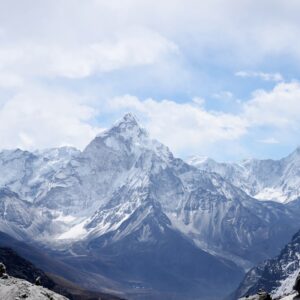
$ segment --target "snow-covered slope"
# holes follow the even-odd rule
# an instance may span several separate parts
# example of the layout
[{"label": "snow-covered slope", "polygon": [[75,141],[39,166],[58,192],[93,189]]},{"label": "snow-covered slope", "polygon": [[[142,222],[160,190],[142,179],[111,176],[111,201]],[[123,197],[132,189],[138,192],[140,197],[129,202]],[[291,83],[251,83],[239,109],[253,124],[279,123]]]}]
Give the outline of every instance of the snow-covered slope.
[{"label": "snow-covered slope", "polygon": [[11,300],[19,299],[38,300],[47,300],[51,299],[56,300],[67,300],[67,298],[40,286],[36,286],[25,280],[19,279],[12,277],[5,279],[0,279],[0,299]]},{"label": "snow-covered slope", "polygon": [[[74,148],[62,147],[63,148],[50,149],[42,151],[38,151],[31,153],[27,151],[23,151],[19,149],[15,150],[5,150],[0,153],[0,168],[1,172],[0,181],[0,186],[9,188],[13,191],[19,194],[22,199],[32,202],[34,200],[36,201],[51,189],[55,187],[53,181],[58,180],[59,176],[58,173],[66,167],[72,157],[77,156],[80,152]],[[60,185],[56,182],[58,186]]]},{"label": "snow-covered slope", "polygon": [[45,211],[36,209],[32,203],[26,201],[19,198],[19,195],[8,188],[0,188],[0,231],[5,232],[16,238],[26,240],[30,239],[32,236],[39,235],[50,222],[49,215]]},{"label": "snow-covered slope", "polygon": [[[21,209],[20,215],[33,225],[21,224],[17,227],[12,223],[7,223],[8,216],[6,211],[5,221],[15,232],[15,236],[19,236],[19,229],[38,240],[61,243],[72,240],[91,239],[117,229],[124,222],[149,198],[155,199],[171,222],[171,226],[193,240],[200,247],[213,253],[243,261],[247,258],[248,262],[252,263],[276,253],[296,229],[298,224],[294,211],[278,204],[259,202],[251,198],[218,175],[199,170],[174,157],[168,148],[149,137],[148,133],[139,125],[133,115],[127,114],[111,128],[98,136],[81,152],[71,148],[52,149],[33,153],[19,150],[13,151],[3,151],[0,155],[0,184],[15,194],[14,198],[19,197],[17,211]],[[267,237],[273,246],[265,250],[264,241]]]},{"label": "snow-covered slope", "polygon": [[296,278],[300,271],[300,231],[292,237],[292,241],[286,245],[278,256],[261,264],[249,271],[236,293],[236,296],[241,296],[247,294],[253,294],[261,288],[265,289],[275,297],[279,297],[283,295],[293,293],[293,287]]},{"label": "snow-covered slope", "polygon": [[[289,295],[283,295],[275,298],[275,300],[299,300],[300,298],[300,297],[297,297],[297,293],[292,293]],[[251,295],[249,296],[240,298],[237,300],[260,300],[261,298],[261,296],[257,295]]]},{"label": "snow-covered slope", "polygon": [[289,202],[299,198],[300,196],[300,147],[288,156],[280,160],[261,160],[253,159],[245,160],[240,163],[219,163],[209,158],[197,157],[193,157],[188,160],[188,163],[202,170],[217,173],[236,186],[242,189],[251,196],[260,200],[271,200],[283,203]]},{"label": "snow-covered slope", "polygon": [[278,300],[299,300],[300,298],[299,296],[298,299],[297,298],[297,293],[292,293],[292,294],[284,296],[278,299]]},{"label": "snow-covered slope", "polygon": [[[181,289],[186,292],[185,296],[200,292],[194,280],[202,279],[210,286],[215,276],[209,276],[204,280],[205,274],[200,270],[204,256],[214,266],[213,271],[220,272],[220,278],[226,279],[222,288],[230,290],[234,281],[241,275],[241,270],[228,259],[244,267],[248,267],[261,260],[276,254],[298,228],[300,224],[298,214],[300,210],[278,203],[257,201],[238,188],[225,176],[201,170],[174,157],[167,147],[149,137],[148,133],[140,126],[133,115],[128,114],[109,129],[99,135],[81,152],[71,148],[52,149],[33,153],[19,150],[13,151],[4,151],[0,153],[0,185],[12,194],[4,207],[0,211],[4,231],[19,238],[21,234],[54,249],[64,249],[72,263],[80,263],[88,271],[92,266],[113,280],[127,281],[123,284],[131,287],[131,283],[120,277],[124,270],[123,260],[131,256],[132,249],[136,250],[136,266],[130,278],[135,282],[142,278],[142,286],[147,280],[154,285],[147,286],[152,292],[164,289],[168,281],[174,288],[180,277],[179,263],[174,257],[177,249],[181,248],[183,257],[195,257],[195,261],[199,261],[199,267],[195,271],[189,264],[191,260],[185,260],[186,277],[191,279]],[[145,249],[152,249],[148,255],[153,261],[153,273],[159,272],[166,275],[158,281],[154,278],[150,279],[143,274],[141,266],[145,260]],[[117,257],[123,257],[119,264],[110,269],[109,262]],[[176,271],[171,277],[167,267],[174,265]],[[11,217],[7,215],[9,205],[15,205]],[[89,257],[97,257],[97,263],[92,264]],[[164,268],[159,267],[159,258],[164,260]],[[99,257],[108,249],[105,258]],[[17,219],[14,215],[15,211],[19,211]],[[230,278],[224,275],[230,273]]]},{"label": "snow-covered slope", "polygon": [[[85,247],[81,242],[73,247],[73,251],[79,254],[77,247],[89,249],[88,257],[83,259],[87,262],[92,258],[99,257],[98,267],[99,271],[110,267],[104,275],[122,278],[127,281],[129,287],[139,288],[128,297],[132,299],[217,299],[223,296],[223,291],[232,289],[238,282],[243,273],[236,265],[227,260],[215,257],[198,248],[194,243],[172,227],[170,221],[162,211],[160,205],[153,199],[149,198],[135,210],[133,214],[116,229],[100,236],[91,238]],[[213,288],[216,283],[220,288],[217,292]],[[73,258],[74,265],[79,259]]]}]

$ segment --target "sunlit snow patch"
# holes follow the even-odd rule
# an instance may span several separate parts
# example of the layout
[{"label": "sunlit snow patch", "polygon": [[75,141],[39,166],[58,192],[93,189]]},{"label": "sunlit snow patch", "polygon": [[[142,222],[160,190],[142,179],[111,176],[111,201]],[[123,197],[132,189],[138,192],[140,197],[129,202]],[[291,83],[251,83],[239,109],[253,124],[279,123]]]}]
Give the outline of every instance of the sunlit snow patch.
[{"label": "sunlit snow patch", "polygon": [[281,190],[272,188],[266,188],[262,190],[257,194],[253,197],[259,200],[261,200],[268,201],[266,200],[274,201],[278,202],[283,203],[287,200],[287,198],[283,193]]},{"label": "sunlit snow patch", "polygon": [[67,231],[57,237],[58,240],[76,239],[77,239],[84,236],[87,232],[87,230],[83,227],[86,225],[87,221],[85,219],[84,221],[72,227]]}]

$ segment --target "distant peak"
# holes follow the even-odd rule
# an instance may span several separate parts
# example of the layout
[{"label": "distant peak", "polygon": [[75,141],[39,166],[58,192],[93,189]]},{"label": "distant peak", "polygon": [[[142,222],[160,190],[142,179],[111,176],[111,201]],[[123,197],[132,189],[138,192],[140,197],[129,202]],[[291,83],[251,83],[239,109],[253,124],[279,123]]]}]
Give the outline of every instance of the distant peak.
[{"label": "distant peak", "polygon": [[137,122],[137,118],[133,113],[129,112],[125,114],[122,119],[125,121],[128,121]]},{"label": "distant peak", "polygon": [[147,132],[139,123],[136,117],[133,113],[126,113],[123,117],[114,123],[112,127],[99,134],[97,137],[104,137],[113,136],[117,137],[121,136],[126,139],[134,139],[148,137],[148,133]]},{"label": "distant peak", "polygon": [[114,126],[112,127],[118,127],[123,124],[130,124],[132,126],[136,126],[140,127],[140,126],[136,117],[133,113],[126,113],[122,118],[115,122]]},{"label": "distant peak", "polygon": [[288,158],[299,158],[300,154],[300,146],[298,146],[291,154],[286,157]]},{"label": "distant peak", "polygon": [[214,160],[206,156],[195,155],[197,156],[192,156],[187,159],[188,163],[194,165],[198,165],[210,162],[215,162]]},{"label": "distant peak", "polygon": [[114,124],[110,130],[107,131],[110,133],[114,132],[119,134],[124,135],[124,134],[129,136],[134,135],[131,137],[136,136],[143,136],[148,135],[146,131],[139,123],[135,115],[131,113],[127,113],[120,119],[116,122]]}]

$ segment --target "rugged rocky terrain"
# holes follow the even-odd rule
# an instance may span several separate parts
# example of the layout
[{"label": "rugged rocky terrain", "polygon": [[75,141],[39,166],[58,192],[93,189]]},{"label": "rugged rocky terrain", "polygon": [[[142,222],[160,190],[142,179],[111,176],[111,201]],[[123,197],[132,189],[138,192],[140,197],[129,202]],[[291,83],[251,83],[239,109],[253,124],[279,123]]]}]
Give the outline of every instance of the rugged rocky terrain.
[{"label": "rugged rocky terrain", "polygon": [[239,163],[220,163],[210,158],[204,157],[199,157],[195,156],[190,158],[187,162],[202,170],[217,173],[230,182],[244,191],[249,195],[260,200],[271,200],[283,203],[287,203],[300,198],[300,146],[293,153],[279,160],[274,160],[268,159],[264,160],[252,159],[245,160]]},{"label": "rugged rocky terrain", "polygon": [[[113,294],[117,291],[133,299],[157,299],[161,297],[168,299],[217,299],[233,290],[242,278],[244,270],[265,259],[276,255],[300,227],[299,207],[268,201],[259,201],[223,174],[200,169],[174,157],[168,148],[150,137],[131,114],[127,114],[109,129],[99,135],[82,151],[67,147],[34,152],[18,150],[0,151],[0,231],[36,249],[42,249],[48,255],[46,260],[23,249],[25,255],[47,271],[53,272],[89,289],[99,289]],[[76,279],[72,270],[80,269]],[[51,268],[50,260],[55,260],[55,268]]]},{"label": "rugged rocky terrain", "polygon": [[5,279],[0,279],[0,299],[11,300],[19,299],[38,300],[67,300],[67,298],[43,287],[34,285],[29,282],[28,281],[9,276],[9,278]]},{"label": "rugged rocky terrain", "polygon": [[253,294],[261,288],[271,293],[274,298],[280,297],[283,295],[293,293],[293,286],[300,271],[300,231],[292,238],[291,242],[286,245],[278,256],[272,259],[266,261],[249,271],[237,291],[233,297],[235,299],[243,295],[249,294]]}]

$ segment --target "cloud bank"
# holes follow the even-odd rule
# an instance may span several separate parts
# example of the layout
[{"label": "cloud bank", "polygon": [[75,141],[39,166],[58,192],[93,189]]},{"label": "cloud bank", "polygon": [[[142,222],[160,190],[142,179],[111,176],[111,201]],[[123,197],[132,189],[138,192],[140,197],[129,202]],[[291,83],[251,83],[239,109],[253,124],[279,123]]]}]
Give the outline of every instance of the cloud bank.
[{"label": "cloud bank", "polygon": [[291,83],[280,83],[274,87],[271,91],[259,90],[255,91],[249,100],[240,104],[240,112],[235,114],[231,113],[223,113],[206,110],[202,105],[202,101],[199,106],[197,102],[179,103],[169,100],[165,100],[159,101],[152,99],[141,100],[136,97],[127,95],[111,99],[109,103],[111,110],[133,111],[145,122],[146,126],[153,135],[168,145],[178,153],[187,153],[196,152],[201,150],[206,152],[210,149],[217,146],[221,141],[237,141],[241,138],[247,136],[251,131],[261,127],[268,128],[278,136],[279,140],[274,137],[265,137],[258,141],[267,144],[276,144],[285,139],[287,135],[295,136],[300,129],[300,82],[293,82]]},{"label": "cloud bank", "polygon": [[[300,18],[300,1],[267,0],[263,1],[213,0],[208,2],[192,0],[165,0],[154,4],[149,0],[117,0],[27,1],[5,0],[0,2],[0,148],[14,148],[35,149],[69,144],[81,148],[99,131],[127,111],[135,111],[153,136],[160,139],[182,156],[195,153],[233,159],[246,155],[262,156],[267,154],[259,145],[278,147],[283,145],[290,150],[298,144],[299,120],[299,79],[300,43],[299,38]],[[223,153],[227,148],[229,154]]]}]

